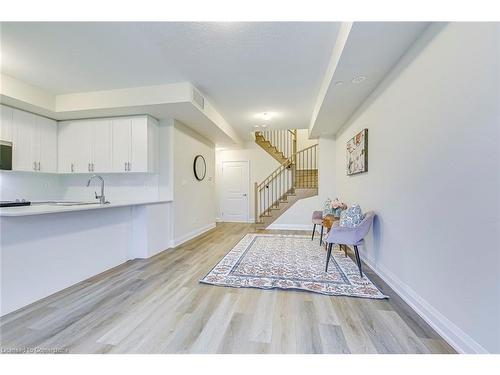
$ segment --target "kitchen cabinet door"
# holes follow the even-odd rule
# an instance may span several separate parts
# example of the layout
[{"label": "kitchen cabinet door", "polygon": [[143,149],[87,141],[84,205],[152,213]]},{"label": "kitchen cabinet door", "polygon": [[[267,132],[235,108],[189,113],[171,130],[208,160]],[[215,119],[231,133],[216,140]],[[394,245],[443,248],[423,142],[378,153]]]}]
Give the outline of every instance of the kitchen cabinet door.
[{"label": "kitchen cabinet door", "polygon": [[127,172],[130,161],[131,145],[131,129],[132,119],[128,118],[123,119],[118,119],[112,120],[112,168],[113,172]]},{"label": "kitchen cabinet door", "polygon": [[13,152],[13,170],[22,171],[37,171],[37,161],[36,154],[38,151],[38,147],[34,144],[39,138],[39,134],[35,122],[35,117],[33,114],[15,109],[13,109],[13,130],[12,134]]},{"label": "kitchen cabinet door", "polygon": [[59,173],[89,173],[89,166],[92,162],[91,145],[93,137],[93,133],[91,125],[88,122],[78,121],[76,122],[66,122],[59,124],[59,133],[58,138],[59,148],[59,153],[58,157],[59,163]]},{"label": "kitchen cabinet door", "polygon": [[1,116],[0,119],[0,140],[3,141],[12,142],[13,138],[12,131],[13,131],[13,127],[12,123],[13,119],[13,108],[2,105],[0,107]]},{"label": "kitchen cabinet door", "polygon": [[74,164],[71,147],[70,141],[71,133],[71,123],[67,122],[63,122],[58,124],[58,173],[72,173],[73,171],[72,165]]},{"label": "kitchen cabinet door", "polygon": [[131,125],[131,150],[129,166],[129,172],[148,172],[148,126],[146,117],[142,117],[140,118],[133,118]]},{"label": "kitchen cabinet door", "polygon": [[35,142],[35,156],[37,156],[38,164],[38,170],[42,172],[54,173],[57,172],[57,123],[53,120],[39,116],[35,116],[35,125],[37,128],[38,138]]},{"label": "kitchen cabinet door", "polygon": [[93,146],[92,155],[93,153],[92,162],[93,168],[92,172],[107,173],[112,172],[112,130],[111,121],[107,120],[99,120],[97,121],[93,121]]},{"label": "kitchen cabinet door", "polygon": [[71,124],[73,136],[70,143],[74,151],[73,161],[74,159],[74,169],[76,173],[87,173],[91,172],[92,154],[93,130],[92,123],[88,121],[78,121]]}]

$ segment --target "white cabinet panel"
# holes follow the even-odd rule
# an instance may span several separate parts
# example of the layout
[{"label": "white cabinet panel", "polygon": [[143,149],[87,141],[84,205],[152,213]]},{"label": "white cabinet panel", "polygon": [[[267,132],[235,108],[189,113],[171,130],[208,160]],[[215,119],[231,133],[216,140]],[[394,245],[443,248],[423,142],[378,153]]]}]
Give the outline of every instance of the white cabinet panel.
[{"label": "white cabinet panel", "polygon": [[112,132],[111,121],[107,120],[100,120],[96,121],[93,121],[93,134],[92,167],[92,172],[101,172],[99,173],[110,172],[112,169]]},{"label": "white cabinet panel", "polygon": [[4,141],[13,142],[13,127],[12,123],[13,119],[13,108],[2,105],[0,107],[1,116],[0,119],[0,140]]},{"label": "white cabinet panel", "polygon": [[153,172],[157,163],[157,123],[146,116],[108,119],[78,120],[59,123],[59,173],[106,173]]},{"label": "white cabinet panel", "polygon": [[35,116],[30,113],[14,109],[13,112],[13,132],[12,136],[13,150],[13,170],[24,171],[37,171],[37,162],[35,154],[37,152],[37,148],[34,143],[39,136],[35,123]]},{"label": "white cabinet panel", "polygon": [[71,139],[74,134],[72,132],[73,128],[71,127],[71,123],[68,122],[58,123],[58,173],[72,173],[74,170],[73,152]]},{"label": "white cabinet panel", "polygon": [[92,149],[93,129],[90,123],[86,121],[82,122],[73,122],[71,125],[72,131],[71,129],[72,138],[70,143],[73,147],[73,157],[74,173],[87,173],[92,171],[90,165],[92,161],[92,157],[91,153]]},{"label": "white cabinet panel", "polygon": [[124,172],[128,171],[128,163],[130,162],[131,146],[131,135],[132,119],[128,118],[123,119],[116,119],[112,121],[112,168],[113,172]]},{"label": "white cabinet panel", "polygon": [[67,122],[59,124],[59,135],[58,139],[59,145],[59,173],[89,173],[89,165],[91,162],[91,151],[92,129],[87,122],[82,121],[80,122]]},{"label": "white cabinet panel", "polygon": [[147,117],[137,118],[132,119],[131,130],[131,150],[129,166],[128,170],[131,172],[148,172],[148,130]]},{"label": "white cabinet panel", "polygon": [[39,139],[35,141],[35,156],[38,156],[38,170],[42,172],[54,173],[57,172],[57,125],[56,121],[35,115],[35,124],[37,128],[36,132],[39,136]]}]

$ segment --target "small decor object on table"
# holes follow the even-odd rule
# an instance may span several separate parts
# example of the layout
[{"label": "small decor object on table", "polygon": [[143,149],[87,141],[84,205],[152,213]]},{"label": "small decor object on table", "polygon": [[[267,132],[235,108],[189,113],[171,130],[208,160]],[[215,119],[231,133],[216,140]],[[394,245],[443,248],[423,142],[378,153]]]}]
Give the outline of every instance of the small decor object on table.
[{"label": "small decor object on table", "polygon": [[347,175],[352,175],[368,171],[368,129],[364,129],[347,142]]},{"label": "small decor object on table", "polygon": [[347,209],[347,205],[339,200],[338,198],[335,198],[332,202],[331,204],[332,210],[333,215],[338,218],[340,217],[342,211],[346,209]]},{"label": "small decor object on table", "polygon": [[332,207],[332,202],[330,198],[327,198],[324,203],[322,213],[323,218],[329,215],[333,214]]}]

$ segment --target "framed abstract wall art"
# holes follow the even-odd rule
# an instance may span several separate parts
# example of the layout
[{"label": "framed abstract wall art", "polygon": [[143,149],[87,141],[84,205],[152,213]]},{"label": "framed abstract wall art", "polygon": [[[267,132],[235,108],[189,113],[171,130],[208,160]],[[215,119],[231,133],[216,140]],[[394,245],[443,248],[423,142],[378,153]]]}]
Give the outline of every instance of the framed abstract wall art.
[{"label": "framed abstract wall art", "polygon": [[364,129],[357,134],[351,139],[347,143],[347,153],[346,157],[347,163],[347,175],[352,175],[369,171],[368,170],[368,129]]}]

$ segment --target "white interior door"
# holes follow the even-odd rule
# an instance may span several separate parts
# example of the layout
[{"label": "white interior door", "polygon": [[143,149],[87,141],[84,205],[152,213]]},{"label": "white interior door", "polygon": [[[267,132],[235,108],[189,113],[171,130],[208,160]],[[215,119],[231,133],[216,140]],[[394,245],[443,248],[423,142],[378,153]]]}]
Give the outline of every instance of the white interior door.
[{"label": "white interior door", "polygon": [[221,220],[228,222],[246,222],[249,218],[249,165],[248,161],[222,161],[222,182],[221,197],[222,201],[221,208]]}]

